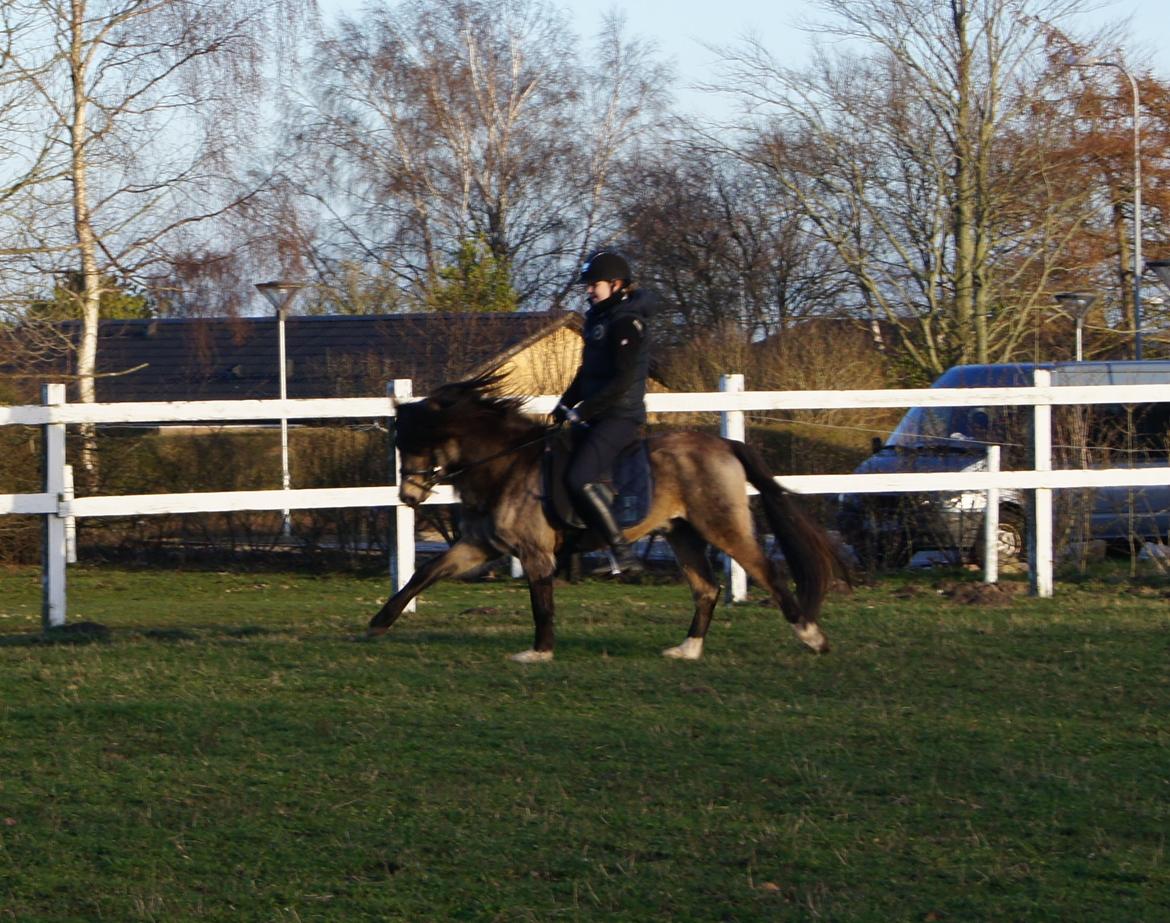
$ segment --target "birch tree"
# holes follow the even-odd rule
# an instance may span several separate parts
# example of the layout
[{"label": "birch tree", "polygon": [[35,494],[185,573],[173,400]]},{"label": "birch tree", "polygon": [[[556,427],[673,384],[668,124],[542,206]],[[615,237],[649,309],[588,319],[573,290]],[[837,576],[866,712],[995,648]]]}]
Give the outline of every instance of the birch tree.
[{"label": "birch tree", "polygon": [[22,186],[20,223],[38,229],[39,240],[6,269],[9,283],[21,272],[48,290],[55,271],[73,273],[82,331],[77,353],[78,390],[81,401],[93,401],[100,308],[105,280],[142,282],[165,260],[168,244],[196,224],[223,214],[253,193],[234,179],[233,158],[254,139],[261,110],[265,50],[295,38],[292,26],[307,12],[306,0],[13,0],[5,6],[5,17],[21,24],[20,36],[9,44],[2,74],[23,94],[47,152],[38,173]]}]

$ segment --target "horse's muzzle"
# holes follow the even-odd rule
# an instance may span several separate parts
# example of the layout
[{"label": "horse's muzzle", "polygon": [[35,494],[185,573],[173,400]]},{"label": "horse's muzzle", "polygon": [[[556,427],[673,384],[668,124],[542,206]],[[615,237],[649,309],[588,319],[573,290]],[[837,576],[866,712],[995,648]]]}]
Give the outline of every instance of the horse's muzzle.
[{"label": "horse's muzzle", "polygon": [[415,510],[421,505],[426,498],[426,493],[420,495],[413,491],[408,491],[405,486],[399,493],[399,499],[401,503],[409,507],[410,509]]}]

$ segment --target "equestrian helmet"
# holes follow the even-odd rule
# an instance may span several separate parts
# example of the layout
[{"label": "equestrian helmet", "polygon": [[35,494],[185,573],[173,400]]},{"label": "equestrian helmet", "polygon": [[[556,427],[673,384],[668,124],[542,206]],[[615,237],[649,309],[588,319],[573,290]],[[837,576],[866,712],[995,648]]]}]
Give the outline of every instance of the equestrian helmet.
[{"label": "equestrian helmet", "polygon": [[631,270],[626,260],[616,252],[607,250],[601,250],[595,252],[588,257],[582,266],[578,280],[578,284],[587,284],[600,281],[620,280],[624,283],[628,283],[631,279]]}]

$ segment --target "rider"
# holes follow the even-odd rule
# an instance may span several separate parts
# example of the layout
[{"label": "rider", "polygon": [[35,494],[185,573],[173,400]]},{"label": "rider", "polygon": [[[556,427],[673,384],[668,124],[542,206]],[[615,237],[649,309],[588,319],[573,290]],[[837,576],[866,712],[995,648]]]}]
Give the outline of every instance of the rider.
[{"label": "rider", "polygon": [[614,460],[623,449],[638,439],[646,418],[644,402],[649,363],[649,319],[655,303],[652,295],[632,282],[630,266],[622,256],[610,249],[593,253],[584,263],[577,282],[585,286],[590,306],[584,317],[584,345],[579,369],[553,412],[554,420],[574,424],[573,454],[564,477],[575,508],[586,524],[608,543],[615,572],[638,573],[643,566],[626,541],[612,509],[613,493],[604,482],[611,476]]}]

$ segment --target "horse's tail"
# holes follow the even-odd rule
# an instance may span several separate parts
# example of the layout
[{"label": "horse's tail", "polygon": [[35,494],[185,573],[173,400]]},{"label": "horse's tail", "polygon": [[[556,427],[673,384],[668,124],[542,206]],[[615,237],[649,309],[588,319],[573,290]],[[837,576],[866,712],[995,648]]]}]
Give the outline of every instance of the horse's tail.
[{"label": "horse's tail", "polygon": [[759,453],[740,441],[726,440],[743,468],[749,482],[759,492],[767,521],[782,552],[796,586],[797,596],[805,618],[815,620],[835,576],[848,577],[840,555],[823,529],[809,518],[792,500],[788,492],[776,483]]}]

